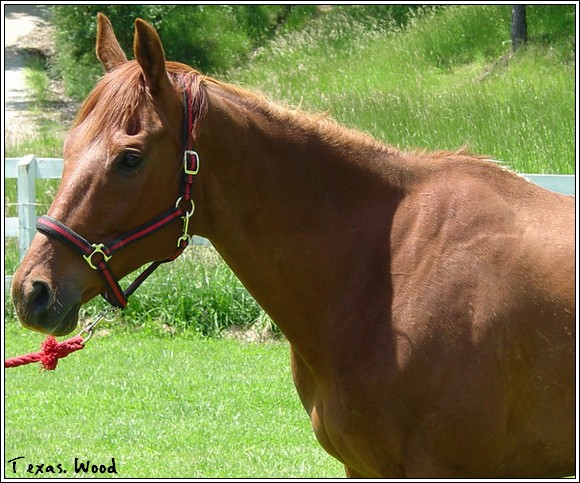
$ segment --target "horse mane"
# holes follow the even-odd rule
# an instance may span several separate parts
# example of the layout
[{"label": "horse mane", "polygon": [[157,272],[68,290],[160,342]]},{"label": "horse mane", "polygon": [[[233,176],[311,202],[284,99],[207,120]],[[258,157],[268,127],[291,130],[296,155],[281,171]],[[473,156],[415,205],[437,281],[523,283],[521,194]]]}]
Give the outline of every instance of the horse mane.
[{"label": "horse mane", "polygon": [[304,111],[299,107],[286,106],[271,101],[264,95],[208,77],[204,77],[205,81],[215,85],[220,89],[220,93],[236,103],[252,111],[260,111],[268,118],[279,122],[299,134],[317,132],[326,143],[354,153],[366,152],[381,153],[397,157],[401,160],[413,160],[431,166],[439,162],[485,166],[492,165],[497,165],[505,170],[498,162],[494,163],[490,162],[490,156],[473,154],[465,146],[455,151],[444,150],[430,151],[423,149],[402,150],[378,140],[366,133],[341,125],[330,116],[328,111],[320,113],[309,113]]},{"label": "horse mane", "polygon": [[[243,108],[255,112],[260,112],[267,118],[277,122],[295,132],[297,136],[309,136],[315,133],[328,144],[353,153],[369,152],[382,153],[404,159],[418,161],[431,165],[440,162],[492,165],[488,156],[473,155],[464,148],[454,151],[438,151],[430,152],[421,149],[403,151],[382,142],[365,133],[344,126],[335,121],[327,112],[313,113],[304,112],[300,107],[285,106],[271,101],[264,95],[201,74],[193,68],[179,62],[167,62],[169,77],[175,89],[180,92],[184,87],[179,78],[188,75],[192,75],[191,86],[195,117],[193,127],[193,136],[195,140],[200,132],[207,108],[207,88],[211,85],[216,86],[222,95]],[[98,136],[103,132],[111,132],[116,127],[123,126],[129,129],[139,107],[150,96],[139,64],[135,60],[123,64],[101,78],[84,102],[73,124],[73,128],[82,122],[92,113],[99,118],[99,122],[89,123],[87,135],[90,139]]]},{"label": "horse mane", "polygon": [[205,81],[218,87],[223,95],[229,99],[249,110],[261,112],[264,116],[287,127],[298,135],[302,134],[306,135],[315,132],[328,144],[347,148],[354,151],[367,150],[386,152],[395,152],[396,148],[386,145],[367,134],[340,124],[331,117],[328,112],[311,113],[303,111],[300,106],[288,106],[271,101],[264,95],[221,81],[205,76]]}]

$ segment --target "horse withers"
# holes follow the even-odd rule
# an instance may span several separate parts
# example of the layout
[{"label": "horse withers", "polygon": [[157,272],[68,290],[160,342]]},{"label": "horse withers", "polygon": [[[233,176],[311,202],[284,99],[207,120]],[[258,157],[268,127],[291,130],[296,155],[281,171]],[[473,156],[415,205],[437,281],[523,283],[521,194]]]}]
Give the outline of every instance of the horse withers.
[{"label": "horse withers", "polygon": [[99,15],[96,51],[106,73],[86,99],[65,141],[63,182],[13,280],[12,293],[19,318],[27,328],[63,336],[76,327],[80,305],[105,292],[112,303],[123,306],[126,301],[117,280],[149,261],[160,262],[177,257],[176,246],[194,233],[209,238],[231,268],[284,333],[291,345],[292,376],[319,443],[345,466],[348,475],[375,477],[556,477],[575,473],[575,199],[546,191],[494,163],[463,153],[400,152],[363,134],[339,126],[330,119],[280,107],[255,94],[205,76],[187,66],[165,60],[161,39],[150,25],[140,19],[135,22],[134,60],[128,62],[106,17]]}]

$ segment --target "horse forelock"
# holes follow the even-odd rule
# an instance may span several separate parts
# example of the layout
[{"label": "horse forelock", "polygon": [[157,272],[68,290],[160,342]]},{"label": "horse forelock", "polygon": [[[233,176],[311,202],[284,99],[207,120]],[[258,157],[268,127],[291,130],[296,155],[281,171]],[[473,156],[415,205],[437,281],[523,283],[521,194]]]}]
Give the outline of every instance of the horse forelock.
[{"label": "horse forelock", "polygon": [[85,136],[88,140],[127,125],[134,116],[139,106],[145,98],[146,90],[141,70],[134,61],[121,66],[102,77],[84,101],[73,123],[72,128],[76,128],[90,117],[92,117],[91,122],[86,124]]},{"label": "horse forelock", "polygon": [[[142,71],[137,61],[130,61],[105,74],[97,83],[82,105],[72,125],[73,129],[91,117],[91,122],[87,124],[84,136],[87,141],[121,129],[127,129],[135,120],[139,107],[146,101],[152,99]],[[185,75],[193,75],[191,86],[194,106],[194,135],[198,134],[207,104],[201,76],[197,71],[183,64],[168,61],[167,66],[170,80],[174,89],[181,93],[183,87],[178,78]]]}]

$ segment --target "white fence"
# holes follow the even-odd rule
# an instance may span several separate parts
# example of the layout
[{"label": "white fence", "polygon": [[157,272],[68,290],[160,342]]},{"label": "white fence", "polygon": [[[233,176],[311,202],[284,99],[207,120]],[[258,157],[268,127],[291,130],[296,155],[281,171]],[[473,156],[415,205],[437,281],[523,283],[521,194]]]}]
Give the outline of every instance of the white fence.
[{"label": "white fence", "polygon": [[[17,193],[18,217],[5,218],[5,237],[17,237],[19,241],[19,254],[21,259],[27,251],[36,232],[36,178],[57,179],[61,177],[63,166],[63,160],[58,158],[38,158],[33,155],[28,155],[22,158],[5,158],[5,178],[17,178]],[[524,176],[539,185],[547,189],[565,194],[575,195],[575,175],[552,175],[530,174]],[[200,244],[209,244],[206,239],[194,236],[193,243]]]},{"label": "white fence", "polygon": [[20,260],[24,256],[36,232],[36,179],[60,179],[63,168],[62,159],[52,158],[37,158],[33,155],[28,155],[22,158],[5,158],[5,165],[4,178],[17,178],[17,195],[18,217],[5,218],[5,237],[17,237],[19,241],[19,248]]}]

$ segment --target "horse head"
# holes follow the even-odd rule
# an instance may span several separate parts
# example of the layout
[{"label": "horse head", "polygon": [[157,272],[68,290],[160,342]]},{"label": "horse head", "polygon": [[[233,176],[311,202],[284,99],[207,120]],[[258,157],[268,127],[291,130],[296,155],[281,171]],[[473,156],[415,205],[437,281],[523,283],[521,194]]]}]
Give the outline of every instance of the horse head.
[{"label": "horse head", "polygon": [[[139,19],[135,22],[134,52],[135,60],[129,62],[115,36],[109,20],[99,13],[96,52],[106,72],[86,99],[64,142],[64,169],[60,186],[47,215],[39,220],[39,230],[13,278],[12,293],[17,313],[23,325],[40,332],[61,335],[71,332],[76,327],[80,306],[96,296],[110,290],[95,265],[106,264],[108,273],[119,279],[146,263],[170,258],[176,254],[176,240],[185,235],[179,205],[182,174],[184,144],[189,144],[193,135],[187,128],[198,128],[199,115],[193,117],[194,123],[184,127],[184,99],[186,88],[200,90],[201,75],[186,66],[166,61],[160,38],[150,25]],[[151,226],[150,220],[161,214],[172,213],[166,223],[130,239],[125,235]],[[76,239],[90,246],[93,253],[82,253],[84,246],[75,247]],[[191,215],[194,199],[182,210]],[[111,240],[118,240],[115,249],[111,249]],[[62,231],[60,239],[52,235]]]}]

